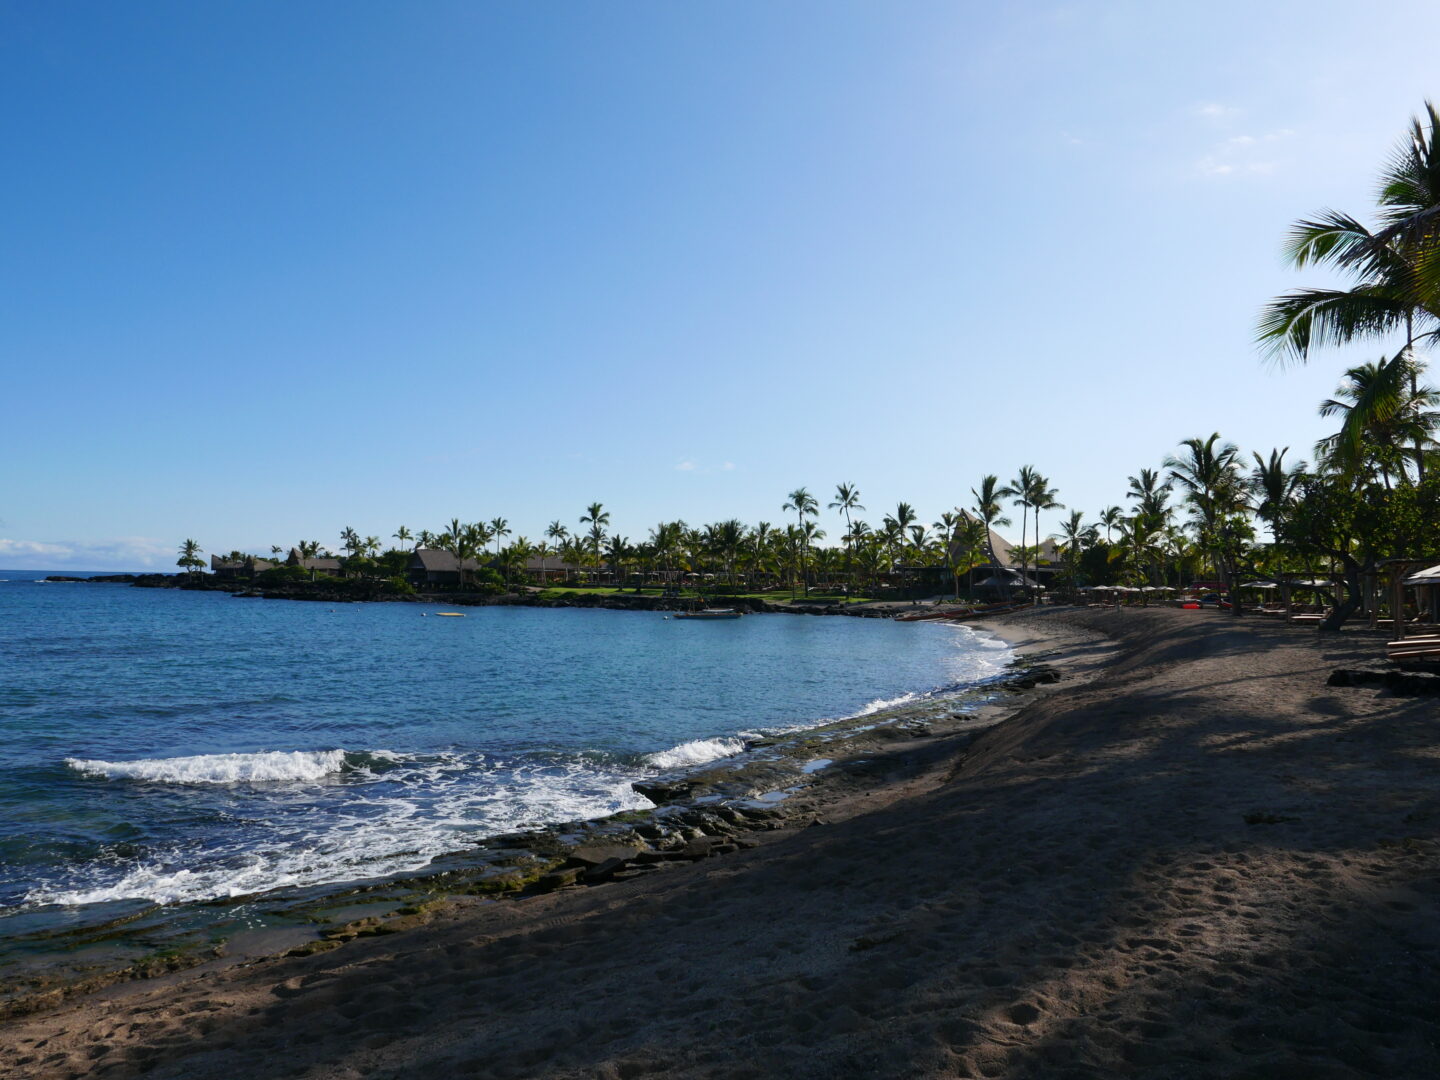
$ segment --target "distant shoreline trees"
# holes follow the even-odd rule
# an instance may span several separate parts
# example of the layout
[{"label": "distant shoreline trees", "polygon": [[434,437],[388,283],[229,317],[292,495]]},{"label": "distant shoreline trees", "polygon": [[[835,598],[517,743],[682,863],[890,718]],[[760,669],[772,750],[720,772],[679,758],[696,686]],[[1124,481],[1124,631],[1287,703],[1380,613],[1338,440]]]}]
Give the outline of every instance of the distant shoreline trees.
[{"label": "distant shoreline trees", "polygon": [[[730,589],[781,589],[854,597],[858,592],[915,589],[933,581],[959,592],[961,578],[986,563],[1002,578],[996,530],[1009,525],[1004,500],[1021,509],[1020,545],[1010,549],[1024,588],[1032,588],[1031,567],[1062,588],[1122,584],[1151,589],[1221,581],[1233,597],[1251,575],[1332,580],[1345,592],[1322,625],[1332,630],[1363,605],[1385,559],[1440,559],[1440,396],[1427,384],[1423,348],[1440,338],[1440,116],[1428,101],[1382,173],[1374,226],[1329,210],[1296,222],[1286,240],[1286,254],[1295,267],[1326,266],[1351,276],[1349,288],[1294,290],[1268,302],[1257,329],[1257,345],[1270,360],[1307,362],[1320,347],[1362,341],[1399,344],[1373,361],[1351,367],[1318,412],[1337,427],[1314,447],[1313,464],[1285,462],[1289,447],[1245,455],[1217,432],[1183,438],[1173,452],[1129,477],[1124,503],[1102,508],[1091,522],[1076,509],[1043,541],[1041,513],[1066,509],[1052,483],[1029,463],[1005,486],[994,473],[982,475],[967,506],[947,509],[927,528],[912,504],[901,500],[876,530],[856,515],[865,510],[855,483],[839,483],[828,507],[842,522],[838,545],[824,546],[819,502],[805,485],[788,492],[780,508],[795,519],[781,528],[726,518],[704,525],[662,520],[637,544],[612,529],[611,513],[598,501],[585,507],[577,534],[555,519],[538,546],[522,537],[502,546],[512,531],[503,517],[468,524],[455,517],[441,532],[397,530],[399,548],[381,553],[379,540],[347,526],[340,534],[345,572],[401,575],[411,556],[404,546],[443,548],[458,559],[462,588],[493,539],[493,572],[518,583],[530,558],[539,556],[542,575],[552,554],[591,579],[607,577],[617,586],[682,580],[719,583]],[[176,563],[192,575],[201,564],[198,542],[187,538]],[[303,559],[315,559],[320,545],[304,541],[296,548]]]}]

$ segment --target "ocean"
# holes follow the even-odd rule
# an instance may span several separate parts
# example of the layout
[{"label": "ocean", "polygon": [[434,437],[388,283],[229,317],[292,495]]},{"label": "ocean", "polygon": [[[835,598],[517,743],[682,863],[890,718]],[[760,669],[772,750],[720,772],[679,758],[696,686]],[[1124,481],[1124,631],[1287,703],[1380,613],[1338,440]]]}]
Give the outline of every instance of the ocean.
[{"label": "ocean", "polygon": [[508,607],[465,609],[466,618],[436,618],[443,606],[403,603],[335,604],[233,598],[225,594],[39,581],[43,573],[0,571],[0,915],[46,908],[140,899],[165,904],[233,897],[286,886],[323,885],[420,870],[433,858],[491,834],[649,806],[632,781],[740,752],[748,737],[801,728],[996,678],[1013,657],[999,640],[959,625],[753,614],[737,621],[685,622],[646,612]]}]

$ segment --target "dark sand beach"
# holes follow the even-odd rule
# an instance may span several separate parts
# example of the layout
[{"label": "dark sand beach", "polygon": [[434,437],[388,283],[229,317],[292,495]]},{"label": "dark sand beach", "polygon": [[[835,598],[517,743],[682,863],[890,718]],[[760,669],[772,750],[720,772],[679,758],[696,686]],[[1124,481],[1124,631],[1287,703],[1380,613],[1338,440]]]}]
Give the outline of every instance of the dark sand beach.
[{"label": "dark sand beach", "polygon": [[199,969],[117,987],[7,1022],[0,1032],[0,1075],[18,1077],[1046,1077],[1416,1077],[1440,1075],[1440,717],[1436,699],[1325,685],[1331,669],[1380,652],[1379,636],[1324,637],[1291,627],[1194,611],[1055,609],[987,624],[1029,650],[1053,650],[1066,680],[972,742],[940,736],[898,742],[837,790],[819,817],[754,834],[753,846],[628,880],[516,900],[441,906],[401,933],[359,938],[329,952]]}]

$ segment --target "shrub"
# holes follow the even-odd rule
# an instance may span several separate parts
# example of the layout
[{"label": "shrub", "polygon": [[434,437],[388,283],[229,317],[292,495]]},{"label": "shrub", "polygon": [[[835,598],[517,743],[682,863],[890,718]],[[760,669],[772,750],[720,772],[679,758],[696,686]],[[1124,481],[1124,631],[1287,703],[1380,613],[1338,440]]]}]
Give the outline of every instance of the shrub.
[{"label": "shrub", "polygon": [[284,565],[270,568],[259,573],[256,577],[257,582],[267,585],[280,585],[310,582],[310,572],[299,566]]}]

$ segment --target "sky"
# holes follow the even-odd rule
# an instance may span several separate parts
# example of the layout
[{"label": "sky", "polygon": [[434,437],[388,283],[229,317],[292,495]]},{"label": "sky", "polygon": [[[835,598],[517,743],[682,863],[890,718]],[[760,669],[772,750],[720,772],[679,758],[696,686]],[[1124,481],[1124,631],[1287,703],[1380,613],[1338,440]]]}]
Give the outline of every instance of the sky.
[{"label": "sky", "polygon": [[928,521],[969,499],[981,476],[1034,464],[1087,517],[1124,498],[1127,478],[1198,434],[1304,457],[1329,427],[1315,412],[1348,366],[1383,355],[1384,342],[1318,354],[1303,367],[1267,365],[1253,343],[1258,310],[1281,291],[1335,280],[1286,267],[1279,252],[1288,224],[1327,205],[1369,216],[1378,172],[1424,101],[1440,89],[1419,43],[1440,38],[1440,7],[1427,3],[890,3],[782,0],[714,2],[97,3],[0,1],[0,568],[169,568],[186,536],[213,553],[314,539],[336,549],[344,526],[378,536],[500,516],[532,540],[602,501],[617,532],[639,541],[658,520],[782,522],[786,494],[804,484],[826,504],[840,481],[856,483],[873,524],[905,499]]}]

